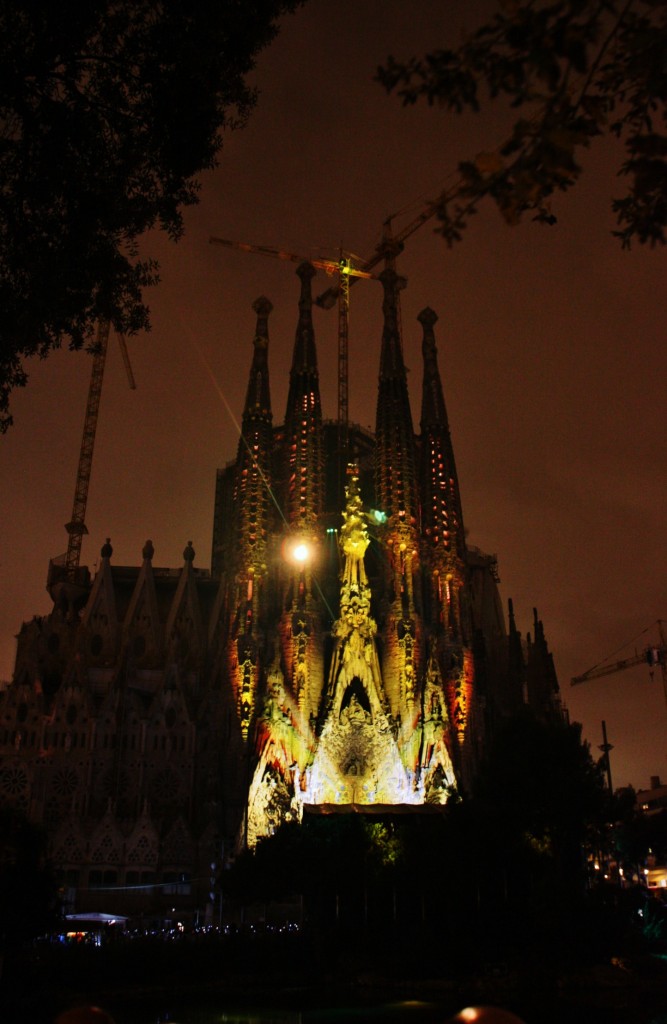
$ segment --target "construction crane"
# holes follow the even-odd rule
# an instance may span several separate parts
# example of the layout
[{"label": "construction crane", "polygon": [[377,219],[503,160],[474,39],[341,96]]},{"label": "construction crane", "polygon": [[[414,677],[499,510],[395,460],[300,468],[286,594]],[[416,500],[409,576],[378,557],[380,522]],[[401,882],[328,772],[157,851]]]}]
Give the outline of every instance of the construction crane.
[{"label": "construction crane", "polygon": [[[405,240],[420,227],[436,214],[440,201],[428,201],[419,215],[406,225],[401,231],[394,235],[392,231],[392,221],[396,215],[391,215],[384,220],[382,230],[382,241],[377,245],[374,254],[359,264],[355,277],[376,276],[368,273],[384,260],[385,267],[395,269],[396,256],[402,251]],[[340,297],[340,283],[325,291],[315,299],[317,305],[326,309],[331,308]],[[349,291],[349,286],[352,282],[348,279],[347,286]]]},{"label": "construction crane", "polygon": [[647,632],[656,625],[658,626],[659,640],[657,645],[647,646],[640,652],[616,662],[604,664],[597,664],[582,674],[571,678],[571,685],[576,685],[611,674],[642,664],[646,664],[652,676],[656,666],[661,669],[665,698],[667,702],[667,644],[663,620],[659,620],[642,632]]},{"label": "construction crane", "polygon": [[331,303],[325,308],[329,308],[338,300],[338,399],[337,420],[340,434],[339,445],[341,452],[347,451],[349,418],[349,290],[351,278],[377,279],[377,276],[364,267],[355,267],[349,255],[342,252],[338,260],[305,257],[292,252],[275,248],[228,240],[212,236],[208,242],[244,251],[298,263],[308,261],[315,267],[326,271],[328,275],[336,274],[338,280]]},{"label": "construction crane", "polygon": [[[102,386],[107,353],[110,325],[108,321],[100,321],[98,326],[85,414],[84,425],[77,472],[74,499],[71,520],[65,525],[69,536],[64,565],[64,575],[68,580],[75,581],[78,573],[83,536],[88,532],[85,523],[85,518]],[[119,332],[118,337],[121,352],[130,388],[135,389],[136,385],[130,362],[124,335]]]},{"label": "construction crane", "polygon": [[[398,214],[389,215],[382,224],[382,240],[372,255],[361,263],[358,269],[367,273],[384,260],[386,269],[396,270],[396,257],[403,249],[405,240],[436,214],[441,200],[427,202],[421,212],[394,236],[391,223]],[[325,309],[331,308],[335,302],[349,303],[349,287],[355,281],[348,278],[344,283],[341,279],[337,285],[326,290],[315,299],[316,304]],[[402,349],[402,333],[400,291],[395,296],[399,339]],[[347,292],[343,297],[342,291]]]}]

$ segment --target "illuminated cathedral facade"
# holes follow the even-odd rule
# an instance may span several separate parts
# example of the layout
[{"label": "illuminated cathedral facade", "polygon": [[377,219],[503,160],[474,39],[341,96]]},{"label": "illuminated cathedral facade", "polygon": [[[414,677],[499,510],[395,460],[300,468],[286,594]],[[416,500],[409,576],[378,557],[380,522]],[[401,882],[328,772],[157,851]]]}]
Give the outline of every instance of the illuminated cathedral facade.
[{"label": "illuminated cathedral facade", "polygon": [[137,567],[115,566],[111,542],[105,543],[94,579],[82,568],[74,579],[52,563],[48,583],[54,610],[21,626],[13,681],[0,693],[0,802],[17,806],[48,830],[50,856],[77,907],[112,905],[119,913],[162,896],[205,903],[212,863],[273,833],[282,822],[313,813],[431,813],[470,787],[494,728],[527,703],[541,716],[562,715],[554,666],[538,616],[524,641],[517,630],[510,601],[508,628],[499,598],[496,559],[466,544],[456,467],[439,369],[433,310],[421,311],[423,370],[419,432],[413,424],[398,321],[397,298],[402,282],[391,268],[382,272],[383,318],[375,432],[323,419],[312,313],[312,265],[299,266],[300,300],[285,416],[280,426],[273,423],[269,374],[269,300],[258,298],[250,371],[236,458],[217,474],[211,570],[195,568],[195,552],[188,542],[181,569],[158,569],[150,540]]}]

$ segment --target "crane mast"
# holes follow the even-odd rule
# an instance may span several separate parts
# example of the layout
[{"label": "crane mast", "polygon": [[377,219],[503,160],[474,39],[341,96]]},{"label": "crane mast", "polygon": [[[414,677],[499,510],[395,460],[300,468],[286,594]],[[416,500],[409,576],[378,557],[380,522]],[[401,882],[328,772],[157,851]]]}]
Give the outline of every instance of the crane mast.
[{"label": "crane mast", "polygon": [[69,536],[67,552],[65,558],[65,570],[68,577],[73,579],[79,566],[83,535],[88,532],[85,523],[85,517],[99,409],[108,345],[110,326],[109,321],[101,321],[98,325],[97,336],[87,400],[83,431],[77,473],[71,520],[65,525]]},{"label": "crane mast", "polygon": [[[92,463],[110,331],[110,321],[102,320],[98,325],[80,449],[71,519],[65,526],[69,537],[64,563],[64,576],[71,581],[76,580],[80,563],[83,536],[88,532],[85,522]],[[136,386],[130,362],[124,335],[119,333],[118,338],[122,356],[130,387],[135,390]]]}]

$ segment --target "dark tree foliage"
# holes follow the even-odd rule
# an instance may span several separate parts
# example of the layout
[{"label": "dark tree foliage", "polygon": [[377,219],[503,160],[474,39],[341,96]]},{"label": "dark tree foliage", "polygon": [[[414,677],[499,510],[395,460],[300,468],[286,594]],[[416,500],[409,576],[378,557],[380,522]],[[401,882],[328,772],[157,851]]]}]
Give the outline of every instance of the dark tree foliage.
[{"label": "dark tree foliage", "polygon": [[90,341],[96,320],[109,319],[118,331],[133,332],[148,326],[148,311],[142,299],[143,289],[157,281],[157,265],[151,258],[139,259],[137,239],[150,228],[162,229],[175,241],[182,232],[182,208],[197,202],[197,173],[215,166],[224,131],[243,126],[257,99],[246,79],[258,53],[277,35],[277,19],[303,0],[59,0],[33,0],[29,3],[0,0],[0,367],[0,431],[9,425],[8,400],[11,389],[26,382],[23,358],[44,355],[65,341],[75,350]]},{"label": "dark tree foliage", "polygon": [[552,879],[566,888],[583,884],[583,852],[590,830],[596,830],[603,822],[608,808],[601,767],[592,760],[588,744],[582,741],[580,725],[557,721],[544,723],[527,710],[507,722],[496,738],[477,783],[474,799],[477,816],[486,821],[505,849],[531,851],[552,867]]},{"label": "dark tree foliage", "polygon": [[633,240],[652,245],[665,243],[667,222],[667,3],[656,0],[499,0],[499,12],[453,50],[434,50],[423,57],[400,62],[391,57],[378,72],[379,81],[410,105],[423,98],[457,113],[479,110],[485,101],[502,97],[520,112],[505,145],[460,164],[460,182],[438,200],[441,230],[449,244],[459,239],[468,220],[485,196],[492,197],[508,224],[516,224],[525,212],[532,212],[535,220],[554,223],[549,197],[574,185],[581,174],[580,154],[597,136],[612,135],[624,146],[618,174],[626,183],[626,193],[612,200],[621,244],[628,248]]}]

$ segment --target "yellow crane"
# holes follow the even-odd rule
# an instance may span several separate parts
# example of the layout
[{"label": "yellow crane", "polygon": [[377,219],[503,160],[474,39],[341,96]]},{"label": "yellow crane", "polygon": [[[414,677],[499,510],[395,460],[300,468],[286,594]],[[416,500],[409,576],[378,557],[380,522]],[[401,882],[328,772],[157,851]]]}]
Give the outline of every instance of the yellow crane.
[{"label": "yellow crane", "polygon": [[661,669],[664,693],[667,702],[667,643],[663,620],[657,620],[657,622],[648,627],[641,635],[646,634],[657,625],[659,638],[659,643],[652,645],[647,645],[641,650],[628,657],[612,663],[599,663],[580,675],[571,678],[571,685],[576,685],[611,674],[642,664],[646,664],[652,676],[657,666]]},{"label": "yellow crane", "polygon": [[[100,321],[98,326],[85,414],[83,432],[78,465],[71,521],[65,524],[69,537],[64,566],[64,574],[67,579],[75,582],[79,566],[83,536],[88,532],[85,521],[93,454],[110,329],[109,321]],[[121,352],[130,388],[137,389],[129,358],[125,337],[119,332],[118,337]]]},{"label": "yellow crane", "polygon": [[[384,260],[385,268],[396,270],[396,258],[403,249],[405,240],[436,214],[439,206],[439,201],[428,200],[420,213],[401,229],[398,233],[393,234],[392,222],[398,214],[391,215],[384,220],[382,228],[382,241],[377,245],[374,253],[359,264],[358,270],[367,273]],[[316,297],[315,301],[321,308],[330,309],[335,302],[349,304],[349,287],[355,281],[348,278],[345,282],[341,281]],[[400,292],[396,292],[396,304],[399,336],[402,348],[402,336]],[[354,276],[365,276],[362,272]],[[343,288],[347,294],[341,296]]]}]

